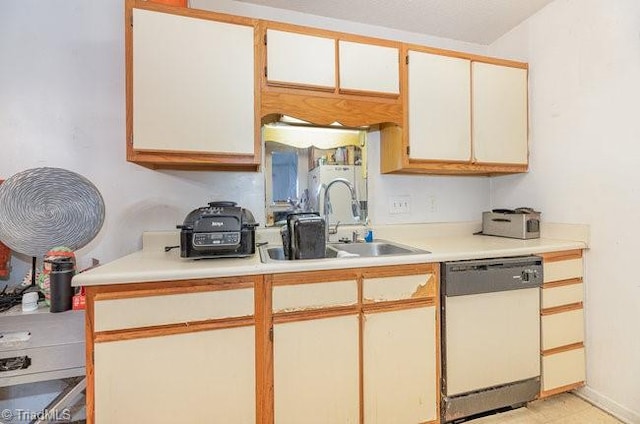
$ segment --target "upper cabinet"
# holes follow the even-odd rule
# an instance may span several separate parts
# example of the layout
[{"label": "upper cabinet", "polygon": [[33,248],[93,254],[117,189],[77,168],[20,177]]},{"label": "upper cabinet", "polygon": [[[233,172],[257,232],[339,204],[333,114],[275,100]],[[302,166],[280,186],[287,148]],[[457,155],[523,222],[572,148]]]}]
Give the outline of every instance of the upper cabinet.
[{"label": "upper cabinet", "polygon": [[528,131],[527,108],[527,70],[487,63],[473,62],[472,67],[473,144],[475,160],[479,163],[522,164],[527,165],[528,154],[527,137]]},{"label": "upper cabinet", "polygon": [[266,80],[268,85],[329,91],[337,93],[345,93],[369,95],[385,95],[396,96],[400,95],[399,48],[376,44],[339,39],[337,35],[329,33],[325,35],[312,35],[268,28],[266,32]]},{"label": "upper cabinet", "polygon": [[140,0],[126,0],[127,160],[153,168],[233,170],[259,170],[262,153],[261,126],[286,115],[323,126],[339,123],[345,126],[381,128],[381,172],[386,173],[479,174],[490,175],[524,172],[528,171],[528,107],[527,64],[326,30],[171,6]]},{"label": "upper cabinet", "polygon": [[381,169],[383,173],[481,174],[490,175],[526,172],[528,167],[528,127],[527,64],[416,46],[406,48],[406,62],[407,87],[405,95],[405,120],[402,125],[383,125],[381,129]]},{"label": "upper cabinet", "polygon": [[287,115],[319,125],[329,125],[335,122],[351,127],[368,126],[386,122],[401,125],[403,113],[401,94],[400,57],[401,43],[273,22],[262,22],[261,28],[264,51],[261,56],[264,68],[261,86],[260,114],[266,122],[280,115]]},{"label": "upper cabinet", "polygon": [[339,87],[341,91],[351,91],[393,95],[399,95],[400,91],[399,64],[399,48],[341,40],[338,42],[339,62]]},{"label": "upper cabinet", "polygon": [[420,160],[467,161],[471,159],[470,76],[470,60],[439,55],[412,50],[408,53],[409,62],[407,67],[408,79],[408,136],[410,144],[409,159]]},{"label": "upper cabinet", "polygon": [[296,33],[269,29],[266,33],[267,46],[267,80],[269,84],[284,85],[299,85],[319,89],[333,90],[336,82],[335,49],[334,39]]},{"label": "upper cabinet", "polygon": [[141,4],[126,11],[130,14],[127,43],[128,160],[154,168],[171,167],[223,169],[258,169],[260,162],[260,141],[256,134],[255,92],[254,27],[250,20],[214,20],[210,13],[185,16],[167,12],[163,6]]}]

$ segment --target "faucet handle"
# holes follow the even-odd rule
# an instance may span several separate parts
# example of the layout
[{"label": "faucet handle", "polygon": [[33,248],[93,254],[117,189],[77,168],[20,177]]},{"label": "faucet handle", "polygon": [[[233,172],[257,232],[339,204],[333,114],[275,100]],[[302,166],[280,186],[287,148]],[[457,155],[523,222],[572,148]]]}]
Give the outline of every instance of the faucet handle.
[{"label": "faucet handle", "polygon": [[330,224],[328,222],[327,224],[329,231],[328,229],[329,234],[337,234],[339,225],[340,225],[340,221],[337,221],[334,227],[332,228]]}]

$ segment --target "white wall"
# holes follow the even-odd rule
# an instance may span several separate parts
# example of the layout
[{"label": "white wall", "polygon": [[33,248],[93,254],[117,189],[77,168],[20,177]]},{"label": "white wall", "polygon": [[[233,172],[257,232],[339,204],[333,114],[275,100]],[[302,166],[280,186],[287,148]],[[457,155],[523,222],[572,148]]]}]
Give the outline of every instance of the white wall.
[{"label": "white wall", "polygon": [[492,179],[492,207],[525,204],[541,209],[544,220],[551,222],[586,223],[591,224],[591,248],[586,255],[586,305],[587,388],[582,393],[631,422],[640,424],[640,339],[638,329],[640,322],[640,278],[636,270],[640,245],[640,227],[634,224],[640,214],[640,61],[640,3],[636,0],[557,0],[491,46],[490,53],[529,61],[530,68],[531,171],[525,175]]},{"label": "white wall", "polygon": [[[264,179],[261,173],[155,171],[125,162],[125,117],[123,0],[65,0],[51,1],[29,0],[4,0],[0,5],[0,178],[6,178],[25,169],[44,166],[65,168],[80,173],[90,179],[102,193],[106,204],[106,222],[98,237],[78,253],[86,258],[95,257],[105,262],[139,249],[142,231],[173,229],[189,211],[214,199],[234,200],[253,211],[257,219],[264,224]],[[375,223],[476,220],[487,204],[488,178],[445,178],[376,176],[371,197]],[[252,16],[261,16],[305,24],[480,53],[485,51],[483,46],[267,8],[233,1],[212,1],[208,4],[217,10]],[[402,184],[402,192],[417,197],[411,214],[398,218],[389,216],[386,195],[398,192],[398,184]],[[28,266],[27,258],[13,258],[12,282],[21,279]],[[421,207],[424,187],[436,197],[436,212],[426,213]],[[378,160],[376,156],[370,163],[375,163],[372,174],[377,173]],[[377,132],[370,139],[379,143]]]}]

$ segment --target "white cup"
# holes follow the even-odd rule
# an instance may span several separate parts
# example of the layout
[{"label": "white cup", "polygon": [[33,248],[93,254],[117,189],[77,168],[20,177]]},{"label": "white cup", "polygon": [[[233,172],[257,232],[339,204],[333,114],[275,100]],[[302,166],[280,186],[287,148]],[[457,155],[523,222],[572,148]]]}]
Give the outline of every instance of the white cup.
[{"label": "white cup", "polygon": [[35,311],[38,307],[38,292],[27,292],[22,297],[22,312],[30,312]]}]

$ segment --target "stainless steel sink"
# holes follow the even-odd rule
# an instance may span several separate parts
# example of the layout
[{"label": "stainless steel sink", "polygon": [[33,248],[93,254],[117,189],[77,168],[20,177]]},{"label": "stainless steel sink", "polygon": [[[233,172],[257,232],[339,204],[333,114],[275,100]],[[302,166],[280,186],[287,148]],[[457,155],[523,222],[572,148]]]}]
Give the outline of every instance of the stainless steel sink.
[{"label": "stainless steel sink", "polygon": [[[263,246],[259,248],[259,252],[262,262],[265,263],[281,261],[286,261],[287,259],[285,256],[283,246]],[[328,247],[327,246],[325,253],[325,258],[333,258],[337,257],[337,251]]]},{"label": "stainless steel sink", "polygon": [[[334,258],[363,257],[395,256],[402,255],[427,254],[431,252],[384,240],[374,240],[373,242],[367,243],[332,243],[327,245],[325,253],[325,259]],[[261,246],[259,250],[262,263],[278,262],[287,260],[282,246]]]},{"label": "stainless steel sink", "polygon": [[405,255],[430,253],[430,252],[403,245],[382,240],[376,240],[369,243],[341,243],[328,245],[328,248],[364,257],[372,257],[394,255]]}]

